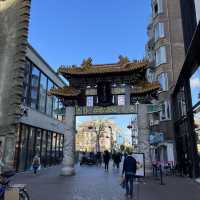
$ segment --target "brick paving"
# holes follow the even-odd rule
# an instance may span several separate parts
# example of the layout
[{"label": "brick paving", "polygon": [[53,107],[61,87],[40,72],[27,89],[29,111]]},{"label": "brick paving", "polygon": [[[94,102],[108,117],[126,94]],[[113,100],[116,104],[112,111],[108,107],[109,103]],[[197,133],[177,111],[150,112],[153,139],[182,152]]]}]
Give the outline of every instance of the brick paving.
[{"label": "brick paving", "polygon": [[[115,170],[110,169],[109,173],[104,172],[103,168],[99,168],[94,166],[77,166],[76,172],[77,172],[76,176],[68,177],[63,177],[59,176],[59,171],[61,166],[57,166],[46,169],[41,170],[39,174],[35,175],[29,172],[19,174],[14,178],[14,182],[21,183],[26,183],[28,187],[29,192],[31,196],[31,200],[126,200],[125,191],[120,187],[119,183],[119,179],[120,173]],[[154,178],[147,178],[143,181],[138,184],[135,184],[135,192],[138,200],[200,200],[200,184],[195,183],[194,181],[188,178],[174,177],[164,177],[164,182],[166,183],[164,186],[159,184],[159,181]]]}]

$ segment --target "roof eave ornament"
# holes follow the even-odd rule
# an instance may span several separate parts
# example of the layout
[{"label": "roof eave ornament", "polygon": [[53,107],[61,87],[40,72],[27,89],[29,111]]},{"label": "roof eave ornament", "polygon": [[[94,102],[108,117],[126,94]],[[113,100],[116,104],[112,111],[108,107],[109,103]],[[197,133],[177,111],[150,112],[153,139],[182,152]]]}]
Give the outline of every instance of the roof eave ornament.
[{"label": "roof eave ornament", "polygon": [[83,60],[82,64],[81,65],[82,68],[89,68],[93,65],[92,62],[92,58],[90,57],[88,58]]},{"label": "roof eave ornament", "polygon": [[123,56],[121,55],[118,57],[119,59],[118,63],[122,65],[125,64],[129,63],[130,62],[127,56]]}]

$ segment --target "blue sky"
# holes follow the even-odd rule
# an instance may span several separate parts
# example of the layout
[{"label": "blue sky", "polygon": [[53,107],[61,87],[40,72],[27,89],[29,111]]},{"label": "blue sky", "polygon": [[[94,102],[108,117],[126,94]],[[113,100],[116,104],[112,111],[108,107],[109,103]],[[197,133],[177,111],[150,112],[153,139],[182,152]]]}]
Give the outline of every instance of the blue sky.
[{"label": "blue sky", "polygon": [[93,63],[111,63],[116,62],[118,57],[120,54],[128,56],[131,59],[141,59],[144,55],[145,44],[147,40],[146,30],[150,14],[150,0],[66,0],[53,1],[51,0],[40,1],[34,0],[32,2],[31,17],[29,33],[29,41],[33,46],[50,65],[56,69],[62,64],[70,65],[71,64],[80,64],[84,58],[91,57],[93,58]]},{"label": "blue sky", "polygon": [[121,129],[121,131],[120,135],[122,136],[120,140],[118,140],[118,143],[122,143],[124,141],[122,141],[125,136],[129,138],[130,142],[131,140],[131,132],[127,127],[131,122],[131,120],[135,119],[136,115],[132,114],[125,114],[121,115],[103,115],[85,116],[77,116],[76,119],[76,125],[77,127],[83,122],[87,121],[103,119],[106,120],[106,119],[111,120]]}]

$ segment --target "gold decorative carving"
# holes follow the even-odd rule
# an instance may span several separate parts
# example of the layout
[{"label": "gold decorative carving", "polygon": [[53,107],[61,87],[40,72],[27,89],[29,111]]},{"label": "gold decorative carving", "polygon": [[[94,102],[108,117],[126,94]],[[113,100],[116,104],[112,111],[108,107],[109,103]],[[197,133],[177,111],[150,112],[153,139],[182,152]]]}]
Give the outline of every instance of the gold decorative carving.
[{"label": "gold decorative carving", "polygon": [[129,62],[130,62],[127,56],[123,56],[121,55],[117,58],[119,58],[119,62],[117,63],[121,64],[125,64]]},{"label": "gold decorative carving", "polygon": [[80,65],[84,68],[87,68],[92,66],[92,58],[90,57],[88,58],[83,60],[82,64]]}]

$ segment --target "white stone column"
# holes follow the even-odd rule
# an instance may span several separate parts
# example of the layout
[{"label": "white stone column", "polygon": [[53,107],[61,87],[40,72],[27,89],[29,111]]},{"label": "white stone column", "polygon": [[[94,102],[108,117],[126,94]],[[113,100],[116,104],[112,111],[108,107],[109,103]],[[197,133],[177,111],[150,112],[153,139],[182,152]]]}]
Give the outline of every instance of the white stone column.
[{"label": "white stone column", "polygon": [[66,176],[74,175],[75,173],[75,167],[74,169],[75,161],[75,107],[73,106],[67,106],[65,112],[65,120],[66,130],[64,136],[64,146],[63,151],[64,156],[63,161],[63,167],[61,170],[61,175]]},{"label": "white stone column", "polygon": [[147,112],[147,105],[143,104],[139,104],[138,107],[138,142],[138,149],[140,153],[144,153],[145,155],[145,174],[148,175],[151,173],[151,169],[150,152],[149,135],[148,117]]}]

